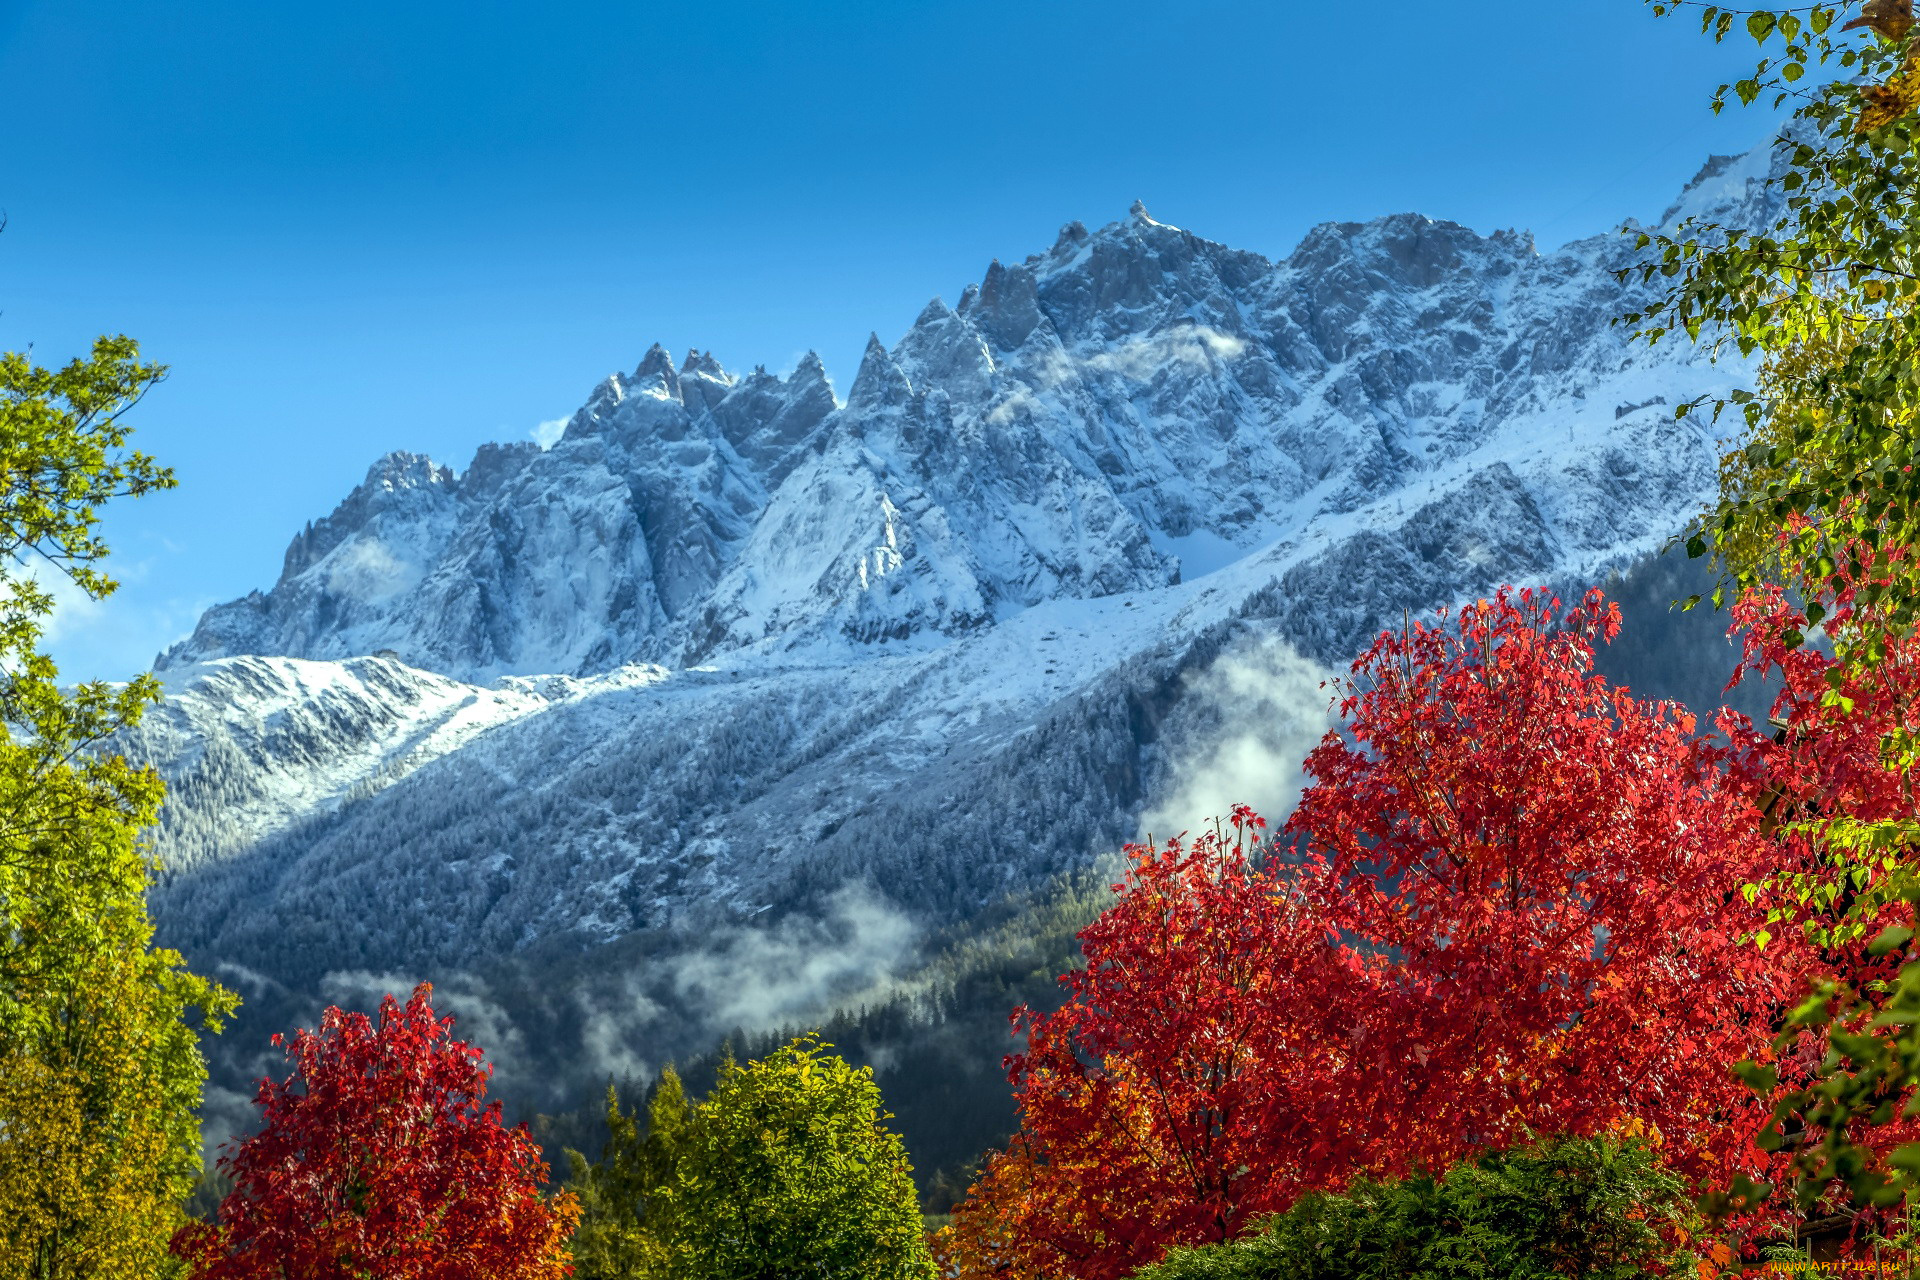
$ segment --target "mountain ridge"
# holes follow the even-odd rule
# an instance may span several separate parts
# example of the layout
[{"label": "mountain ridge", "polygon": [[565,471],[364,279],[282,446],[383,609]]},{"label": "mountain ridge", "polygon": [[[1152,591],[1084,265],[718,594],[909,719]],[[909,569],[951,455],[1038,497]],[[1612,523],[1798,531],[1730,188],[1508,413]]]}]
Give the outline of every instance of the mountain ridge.
[{"label": "mountain ridge", "polygon": [[[685,665],[722,653],[839,632],[854,643],[966,632],[1053,596],[1097,596],[1179,582],[1186,541],[1200,535],[1205,565],[1252,550],[1289,526],[1271,510],[1307,501],[1334,513],[1471,450],[1488,427],[1524,412],[1542,384],[1621,345],[1575,339],[1617,306],[1621,291],[1595,279],[1619,238],[1593,237],[1543,256],[1522,232],[1478,233],[1412,214],[1316,226],[1278,262],[1153,220],[1138,203],[1128,217],[1092,232],[1069,222],[1046,253],[991,267],[951,308],[936,297],[890,350],[872,336],[843,403],[813,354],[788,375],[730,375],[710,353],[691,352],[679,365],[656,344],[631,372],[602,380],[553,446],[484,445],[463,473],[412,453],[388,454],[335,511],[294,538],[275,588],[211,609],[193,635],[158,657],[159,669],[242,652],[327,659],[390,649],[420,667],[463,679],[557,671],[584,675],[634,661]],[[571,566],[567,591],[514,563],[529,549]],[[1741,166],[1705,167],[1695,190]],[[1557,325],[1526,315],[1545,296]]]},{"label": "mountain ridge", "polygon": [[[991,268],[950,307],[936,298],[891,348],[872,339],[842,402],[815,356],[785,375],[729,373],[710,353],[648,350],[633,371],[600,381],[553,445],[484,446],[462,472],[415,453],[388,454],[340,505],[294,537],[275,588],[217,607],[159,663],[169,696],[122,745],[170,782],[154,843],[168,870],[153,902],[164,940],[293,1006],[345,981],[533,971],[584,950],[645,956],[644,967],[550,993],[594,1044],[651,1063],[715,1031],[690,993],[733,988],[709,978],[723,956],[777,954],[800,975],[823,972],[777,948],[794,929],[860,959],[763,1001],[767,1027],[838,1001],[908,962],[917,938],[1076,870],[1143,831],[1191,826],[1232,799],[1283,812],[1303,753],[1326,727],[1323,681],[1388,624],[1510,582],[1582,587],[1653,552],[1712,494],[1719,446],[1710,424],[1667,407],[1742,384],[1747,372],[1687,346],[1638,346],[1610,321],[1644,296],[1612,274],[1633,255],[1626,236],[1590,237],[1543,255],[1518,231],[1489,236],[1411,215],[1316,228],[1280,263],[1154,221],[1142,210],[1094,232],[1070,223],[1047,252]],[[1756,222],[1765,217],[1766,148],[1701,172],[1672,215]]]}]

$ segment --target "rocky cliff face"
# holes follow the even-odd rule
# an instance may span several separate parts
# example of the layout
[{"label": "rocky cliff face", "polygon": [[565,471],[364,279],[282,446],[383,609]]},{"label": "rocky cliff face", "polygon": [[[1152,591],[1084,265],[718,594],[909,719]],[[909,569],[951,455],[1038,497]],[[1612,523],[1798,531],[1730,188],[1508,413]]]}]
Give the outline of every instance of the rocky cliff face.
[{"label": "rocky cliff face", "polygon": [[[295,538],[274,588],[210,610],[192,637],[160,658],[170,698],[128,746],[166,771],[174,789],[158,834],[171,879],[158,900],[169,940],[297,986],[341,970],[430,972],[553,943],[675,936],[828,910],[851,883],[919,922],[953,921],[1136,834],[1144,815],[1185,825],[1218,798],[1194,779],[1209,768],[1251,798],[1284,805],[1286,759],[1317,732],[1324,697],[1315,680],[1400,616],[1516,581],[1589,582],[1661,544],[1712,490],[1716,445],[1709,428],[1666,407],[1743,378],[1684,347],[1639,348],[1609,321],[1637,300],[1614,276],[1631,243],[1607,234],[1543,254],[1521,233],[1486,235],[1412,215],[1319,227],[1279,262],[1156,221],[1141,208],[1095,232],[1070,224],[1047,252],[991,268],[950,307],[937,299],[891,349],[872,341],[842,403],[813,357],[785,376],[730,373],[704,352],[675,363],[658,347],[596,388],[553,447],[488,446],[460,473],[415,454],[389,454],[338,508]],[[1672,212],[1754,223],[1764,152],[1710,165]]]},{"label": "rocky cliff face", "polygon": [[[1587,473],[1525,482],[1555,557],[1592,557],[1670,525],[1675,501],[1701,487],[1700,454],[1683,439],[1650,453],[1617,449],[1658,412],[1687,354],[1634,349],[1610,322],[1631,299],[1609,273],[1629,253],[1620,236],[1600,236],[1542,256],[1522,233],[1479,234],[1414,215],[1319,227],[1280,263],[1156,222],[1141,207],[1097,232],[1070,224],[1046,253],[991,268],[950,307],[936,299],[890,351],[873,339],[842,405],[813,356],[787,376],[730,374],[705,352],[675,364],[660,347],[596,387],[553,448],[485,446],[462,474],[414,454],[389,454],[335,511],[296,537],[275,588],[211,610],[192,637],[160,657],[161,670],[237,653],[333,660],[386,650],[417,667],[468,681],[535,673],[598,674],[635,661],[684,666],[728,654],[967,635],[1043,602],[1166,588],[1387,495],[1437,489],[1582,415],[1619,413],[1621,426],[1566,463]],[[1695,206],[1743,199],[1753,158],[1709,167],[1688,197]]]}]

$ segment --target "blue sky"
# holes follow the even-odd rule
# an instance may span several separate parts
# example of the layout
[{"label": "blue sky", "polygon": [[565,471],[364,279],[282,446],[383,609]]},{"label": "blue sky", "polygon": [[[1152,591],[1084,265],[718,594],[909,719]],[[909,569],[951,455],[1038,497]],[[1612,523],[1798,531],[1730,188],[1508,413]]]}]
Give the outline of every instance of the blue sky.
[{"label": "blue sky", "polygon": [[262,3],[258,0],[0,0],[0,211],[0,346],[63,361],[100,331],[130,332],[175,372],[138,411],[139,443],[179,470],[180,490],[117,509],[107,524],[125,586],[107,605],[67,612],[53,646],[68,675],[122,677],[142,668],[208,604],[272,584],[291,533],[331,509],[382,452],[409,447],[462,467],[481,441],[518,438],[572,411],[601,376],[633,365],[650,342],[709,348],[729,367],[786,367],[814,347],[844,391],[869,330],[892,342],[933,294],[951,299],[993,259],[1043,250],[1064,221],[1111,222],[1137,197],[1158,217],[1227,243],[1282,257],[1313,223],[1413,210],[1488,230],[1526,226],[1548,246],[1659,211],[1708,154],[1753,146],[1770,127],[1759,112],[1707,113],[1706,92],[1750,64],[1749,47],[1714,50],[1691,23],[1654,20],[1637,0],[1489,0],[1456,4],[1091,0],[755,3]]}]

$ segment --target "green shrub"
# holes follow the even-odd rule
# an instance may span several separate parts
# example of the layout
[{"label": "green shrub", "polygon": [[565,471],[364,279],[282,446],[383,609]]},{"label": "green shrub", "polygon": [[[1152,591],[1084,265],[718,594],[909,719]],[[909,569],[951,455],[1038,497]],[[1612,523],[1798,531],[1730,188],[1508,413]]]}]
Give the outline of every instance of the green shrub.
[{"label": "green shrub", "polygon": [[1692,1224],[1693,1210],[1684,1184],[1642,1143],[1560,1138],[1455,1166],[1441,1177],[1419,1176],[1388,1183],[1361,1181],[1339,1194],[1313,1193],[1234,1243],[1174,1251],[1160,1263],[1136,1273],[1139,1280],[1546,1280],[1556,1277],[1608,1280],[1690,1270],[1695,1258],[1674,1244]]}]

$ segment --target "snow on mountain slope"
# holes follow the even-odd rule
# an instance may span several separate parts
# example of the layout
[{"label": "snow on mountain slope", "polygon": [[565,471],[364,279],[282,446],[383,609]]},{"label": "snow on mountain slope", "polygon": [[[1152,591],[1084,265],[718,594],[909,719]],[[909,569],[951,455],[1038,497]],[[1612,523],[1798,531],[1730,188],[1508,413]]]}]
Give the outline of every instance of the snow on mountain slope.
[{"label": "snow on mountain slope", "polygon": [[504,679],[484,689],[411,668],[383,655],[335,663],[283,658],[240,658],[185,670],[171,678],[192,688],[194,694],[164,708],[142,729],[144,754],[170,762],[172,800],[160,824],[161,840],[178,856],[176,871],[246,850],[318,813],[330,812],[405,778],[416,768],[467,745],[476,736],[590,691],[643,686],[666,678],[664,668],[627,668],[589,682],[566,677]]},{"label": "snow on mountain slope", "polygon": [[[1630,252],[1620,236],[1595,237],[1543,256],[1518,232],[1487,236],[1413,215],[1318,227],[1281,263],[1159,223],[1138,208],[1096,233],[1070,224],[1047,253],[992,268],[950,308],[936,299],[890,352],[874,339],[841,407],[813,357],[787,377],[730,375],[709,355],[693,353],[677,369],[661,348],[599,386],[553,448],[486,446],[461,475],[415,454],[390,454],[336,511],[295,538],[277,586],[210,611],[192,636],[159,659],[161,669],[238,653],[330,659],[389,649],[409,664],[469,681],[513,673],[597,673],[637,661],[682,666],[735,650],[965,634],[1045,600],[1160,588],[1181,580],[1183,549],[1218,564],[1384,493],[1432,483],[1515,426],[1579,411],[1590,395],[1606,410],[1675,389],[1676,352],[1634,349],[1609,322],[1630,296],[1609,274]],[[1710,168],[1683,205],[1724,202],[1749,160]],[[1685,449],[1665,451],[1671,466],[1692,466]]]},{"label": "snow on mountain slope", "polygon": [[[165,771],[174,789],[157,836],[169,879],[156,901],[169,942],[310,988],[329,971],[466,967],[531,948],[658,935],[696,944],[704,929],[825,912],[850,882],[923,921],[953,921],[1133,836],[1143,812],[1163,814],[1222,733],[1310,737],[1324,697],[1299,673],[1344,663],[1382,624],[1511,581],[1588,582],[1661,544],[1712,490],[1716,445],[1708,428],[1665,407],[1741,379],[1684,347],[1639,348],[1609,322],[1637,297],[1610,273],[1632,255],[1621,236],[1600,236],[1542,255],[1519,233],[1488,235],[1410,215],[1319,227],[1280,263],[1159,223],[1139,209],[1097,232],[1070,224],[1047,253],[992,268],[951,307],[935,300],[891,350],[872,342],[842,405],[813,357],[787,376],[730,374],[704,353],[676,365],[656,346],[632,373],[602,382],[551,449],[487,446],[461,474],[415,455],[389,454],[341,506],[295,538],[275,588],[216,608],[159,662],[170,697],[127,746]],[[1753,222],[1764,155],[1710,163],[1675,211]],[[1236,704],[1206,672],[1261,661],[1278,695]]]}]

